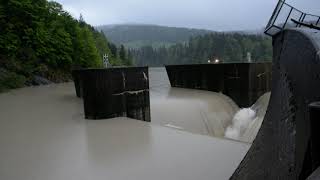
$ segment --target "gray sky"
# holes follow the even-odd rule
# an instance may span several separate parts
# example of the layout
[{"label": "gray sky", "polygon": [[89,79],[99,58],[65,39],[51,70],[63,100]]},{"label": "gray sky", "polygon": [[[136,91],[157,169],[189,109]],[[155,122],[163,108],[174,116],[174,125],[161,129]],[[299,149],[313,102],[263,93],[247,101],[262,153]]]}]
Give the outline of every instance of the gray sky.
[{"label": "gray sky", "polygon": [[[209,29],[217,31],[248,30],[261,29],[266,25],[278,0],[55,0],[63,5],[65,10],[78,19],[80,13],[82,13],[87,23],[94,25],[117,24],[130,23],[153,24],[171,26]],[[320,15],[320,0],[287,0],[287,2],[303,10],[311,13]]]}]

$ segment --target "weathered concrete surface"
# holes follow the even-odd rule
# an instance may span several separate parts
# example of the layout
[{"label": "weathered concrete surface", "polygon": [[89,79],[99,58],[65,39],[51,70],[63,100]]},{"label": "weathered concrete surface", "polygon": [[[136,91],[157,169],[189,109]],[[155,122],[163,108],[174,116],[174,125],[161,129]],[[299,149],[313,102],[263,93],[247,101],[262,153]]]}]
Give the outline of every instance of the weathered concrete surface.
[{"label": "weathered concrete surface", "polygon": [[221,92],[230,97],[241,107],[249,107],[261,96],[265,93],[271,91],[271,63],[232,63],[228,64],[208,64],[186,65],[174,65],[166,66],[166,68],[170,81],[172,87],[199,89],[217,92]]},{"label": "weathered concrete surface", "polygon": [[[314,102],[309,105],[310,124],[311,128],[310,133],[311,138],[309,142],[309,149],[310,153],[308,155],[308,165],[306,169],[308,169],[306,175],[310,173],[310,171],[312,171],[320,167],[320,140],[319,142],[320,133],[319,129],[320,125],[320,120],[319,122],[320,116],[320,102]],[[320,174],[320,170],[318,170],[318,175],[320,180]]]},{"label": "weathered concrete surface", "polygon": [[78,97],[82,97],[84,102],[84,107],[85,117],[88,119],[101,119],[117,117],[122,117],[122,116],[136,119],[150,122],[150,105],[149,92],[148,67],[133,67],[131,68],[119,68],[97,69],[85,69],[73,71],[73,74],[76,92]]},{"label": "weathered concrete surface", "polygon": [[[306,179],[314,169],[314,165],[312,159],[312,148],[309,141],[315,137],[318,141],[320,136],[312,137],[311,132],[311,125],[308,107],[310,103],[320,100],[320,36],[319,32],[306,29],[288,29],[274,37],[273,41],[274,47],[274,55],[272,85],[272,92],[270,101],[266,116],[259,132],[249,151],[244,159],[231,178],[233,180],[279,179],[284,180]],[[319,150],[316,155],[319,155]]]},{"label": "weathered concrete surface", "polygon": [[316,169],[307,179],[308,180],[319,180],[320,178],[320,167]]},{"label": "weathered concrete surface", "polygon": [[7,180],[143,180],[224,180],[230,177],[249,148],[248,144],[241,143],[205,136],[192,134],[187,132],[175,130],[150,123],[126,118],[118,118],[101,121],[88,121],[84,119],[82,100],[75,96],[73,83],[19,89],[0,95],[0,180]]}]

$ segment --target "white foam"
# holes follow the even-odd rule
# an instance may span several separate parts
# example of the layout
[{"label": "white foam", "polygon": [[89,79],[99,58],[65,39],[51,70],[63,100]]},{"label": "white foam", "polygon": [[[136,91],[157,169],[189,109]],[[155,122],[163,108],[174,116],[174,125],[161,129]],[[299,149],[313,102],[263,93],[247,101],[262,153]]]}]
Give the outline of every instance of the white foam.
[{"label": "white foam", "polygon": [[257,102],[252,106],[253,107],[240,109],[234,116],[232,120],[232,123],[226,128],[225,133],[225,137],[228,138],[241,141],[252,143],[256,136],[260,128],[264,118],[267,109],[270,96],[270,93],[266,93],[257,100]]},{"label": "white foam", "polygon": [[238,139],[240,135],[240,133],[239,129],[235,128],[232,127],[232,126],[228,126],[230,127],[227,127],[225,134],[225,137],[233,139]]},{"label": "white foam", "polygon": [[256,117],[256,112],[250,108],[245,108],[241,109],[235,114],[233,119],[232,120],[232,124],[229,126],[227,128],[225,132],[225,137],[233,139],[240,140],[240,136],[244,134],[250,124]]}]

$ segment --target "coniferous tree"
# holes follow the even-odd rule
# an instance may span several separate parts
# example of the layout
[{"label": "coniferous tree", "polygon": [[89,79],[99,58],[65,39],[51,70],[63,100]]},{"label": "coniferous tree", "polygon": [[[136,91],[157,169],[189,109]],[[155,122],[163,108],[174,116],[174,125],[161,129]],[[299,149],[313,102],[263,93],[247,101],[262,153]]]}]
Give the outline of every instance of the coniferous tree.
[{"label": "coniferous tree", "polygon": [[121,45],[120,48],[119,55],[121,59],[126,59],[127,58],[126,55],[126,51],[123,45]]},{"label": "coniferous tree", "polygon": [[80,14],[79,21],[81,27],[82,25],[82,27],[86,24],[82,14]]}]

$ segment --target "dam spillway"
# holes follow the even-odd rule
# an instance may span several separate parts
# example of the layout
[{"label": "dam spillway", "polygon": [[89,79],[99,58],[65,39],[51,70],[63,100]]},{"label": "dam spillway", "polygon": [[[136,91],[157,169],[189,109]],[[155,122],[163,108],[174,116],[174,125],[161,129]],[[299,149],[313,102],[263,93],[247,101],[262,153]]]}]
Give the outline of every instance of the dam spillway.
[{"label": "dam spillway", "polygon": [[174,65],[167,65],[166,68],[172,88],[175,87],[204,90],[216,92],[220,92],[228,96],[232,99],[241,107],[249,107],[255,103],[258,98],[267,92],[271,91],[271,86],[272,64],[270,63],[235,63],[205,64]]},{"label": "dam spillway", "polygon": [[[172,127],[197,134],[207,135],[215,137],[224,138],[227,128],[232,126],[233,123],[241,123],[242,131],[237,137],[227,137],[244,142],[251,143],[255,137],[259,129],[266,111],[267,106],[269,101],[270,93],[265,94],[255,102],[252,105],[250,109],[254,114],[251,120],[247,114],[240,114],[239,118],[234,119],[234,117],[241,108],[229,97],[221,93],[203,90],[171,87],[167,73],[165,68],[149,68],[150,82],[150,106],[152,123],[158,124],[163,126]],[[234,130],[238,130],[235,127]]]},{"label": "dam spillway", "polygon": [[[251,107],[244,109],[240,109],[238,105],[229,97],[222,93],[193,89],[188,89],[171,87],[172,81],[171,73],[177,69],[169,71],[164,68],[130,67],[131,68],[122,68],[90,69],[78,69],[72,71],[77,97],[83,98],[85,118],[93,120],[100,119],[105,119],[117,117],[126,117],[151,122],[164,126],[199,134],[231,139],[251,143],[255,137],[259,129],[264,116],[270,95],[266,94]],[[260,86],[250,90],[256,90],[257,93],[249,92],[256,95],[266,90],[266,83],[268,75],[267,67],[262,64],[225,64],[221,67],[225,67],[223,73],[215,73],[215,79],[220,78],[223,85],[224,83],[224,74],[233,75],[232,70],[241,71],[241,75],[229,76],[225,77],[235,79],[227,82],[222,88],[232,95],[237,94],[237,102],[252,101],[255,97],[244,98],[247,96],[239,96],[243,93],[238,87],[246,87],[241,89],[246,91],[247,86],[239,86],[240,83],[244,83],[251,87],[253,82],[259,82]],[[198,72],[190,72],[190,68],[186,68],[185,72],[195,76]],[[210,84],[209,87],[221,88],[218,84]],[[212,83],[211,78],[207,77],[206,81]],[[206,65],[197,70],[207,69]],[[150,108],[152,111],[152,119],[150,115]],[[151,93],[151,108],[150,105],[150,91]],[[204,73],[208,75],[208,70]],[[168,81],[171,77],[171,83]],[[195,83],[187,83],[187,85]],[[236,69],[229,69],[233,67]]]},{"label": "dam spillway", "polygon": [[[319,117],[314,115],[310,116],[309,111],[310,104],[320,101],[319,76],[320,69],[319,65],[320,57],[320,40],[319,31],[310,29],[300,28],[284,30],[273,37],[274,56],[272,70],[272,89],[271,98],[265,118],[261,121],[261,127],[248,153],[240,165],[231,178],[232,180],[279,179],[306,179],[313,171],[314,173],[310,179],[319,178],[319,156],[316,127],[311,127],[317,124],[314,119]],[[233,94],[226,91],[225,80],[215,81],[215,73],[224,74],[222,68],[210,71],[200,69],[206,69],[208,65],[179,65],[175,66],[167,66],[168,73],[171,82],[174,87],[180,87],[198,89],[205,89],[211,91],[220,91],[230,95],[233,100],[246,107],[253,102],[242,100],[241,94],[247,98],[253,95],[240,93],[245,91],[241,90],[241,85],[247,86],[247,83],[235,83],[228,87],[238,92]],[[215,83],[208,83],[208,80],[203,79],[210,79]],[[210,84],[216,86],[210,88]],[[232,85],[238,86],[233,89]],[[208,77],[206,74],[212,74]],[[191,71],[191,75],[187,74]],[[259,96],[255,95],[255,99]]]}]

